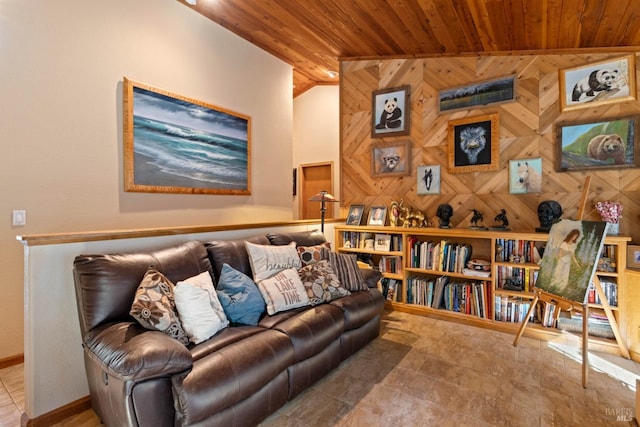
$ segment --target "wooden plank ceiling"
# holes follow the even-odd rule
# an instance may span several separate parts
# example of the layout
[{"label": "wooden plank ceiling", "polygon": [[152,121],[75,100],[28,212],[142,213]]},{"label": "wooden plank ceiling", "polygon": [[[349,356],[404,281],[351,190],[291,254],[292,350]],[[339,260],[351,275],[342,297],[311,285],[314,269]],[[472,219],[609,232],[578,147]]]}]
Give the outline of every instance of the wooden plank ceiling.
[{"label": "wooden plank ceiling", "polygon": [[365,59],[387,57],[415,57],[513,51],[531,51],[640,45],[640,2],[636,0],[198,0],[194,7],[181,0],[177,0],[210,19],[293,66],[294,70],[294,97],[317,84],[336,84],[337,79],[329,76],[326,71],[338,71],[340,59]]}]

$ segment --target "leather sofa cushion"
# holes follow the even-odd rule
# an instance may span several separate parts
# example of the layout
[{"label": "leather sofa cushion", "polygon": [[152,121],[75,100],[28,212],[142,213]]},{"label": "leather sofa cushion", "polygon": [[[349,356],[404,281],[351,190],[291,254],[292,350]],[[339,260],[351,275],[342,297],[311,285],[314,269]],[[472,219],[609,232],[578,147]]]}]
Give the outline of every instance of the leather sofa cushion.
[{"label": "leather sofa cushion", "polygon": [[121,322],[93,329],[85,337],[85,348],[91,358],[98,361],[105,371],[122,380],[141,380],[163,376],[168,376],[189,369],[192,365],[192,356],[188,349],[177,340],[159,331],[151,331],[144,328],[136,322]]},{"label": "leather sofa cushion", "polygon": [[344,330],[344,316],[342,312],[339,308],[328,304],[324,304],[309,309],[274,326],[274,329],[285,333],[292,341],[295,353],[295,363],[319,353],[333,341],[339,337]]},{"label": "leather sofa cushion", "polygon": [[222,348],[251,336],[265,331],[265,329],[257,326],[233,326],[224,329],[209,339],[195,346],[190,350],[194,361],[196,361]]},{"label": "leather sofa cushion", "polygon": [[193,367],[190,371],[175,375],[172,379],[176,409],[185,425],[195,424],[250,397],[283,372],[293,363],[294,355],[293,345],[287,336],[278,331],[266,330],[222,348],[211,354],[194,362]]},{"label": "leather sofa cushion", "polygon": [[295,240],[297,246],[314,246],[326,242],[326,239],[323,233],[318,230],[313,230],[311,231],[307,231],[284,233],[268,233],[266,236],[272,245],[286,245]]},{"label": "leather sofa cushion", "polygon": [[368,289],[370,290],[353,292],[349,297],[341,298],[330,302],[329,304],[341,308],[344,314],[345,322],[345,331],[355,329],[363,325],[378,315],[381,314],[384,308],[384,298],[378,289]]},{"label": "leather sofa cushion", "polygon": [[211,266],[206,250],[200,241],[191,241],[157,251],[145,252],[91,255],[78,255],[74,261],[74,279],[82,337],[92,329],[102,324],[133,320],[129,313],[136,290],[147,270],[151,266],[158,270],[174,283],[206,271],[211,272]]},{"label": "leather sofa cushion", "polygon": [[233,268],[243,273],[252,278],[253,274],[245,245],[245,241],[262,245],[269,245],[269,240],[264,236],[256,236],[251,238],[230,240],[217,240],[204,243],[210,258],[216,283],[219,281],[223,265],[226,263]]}]

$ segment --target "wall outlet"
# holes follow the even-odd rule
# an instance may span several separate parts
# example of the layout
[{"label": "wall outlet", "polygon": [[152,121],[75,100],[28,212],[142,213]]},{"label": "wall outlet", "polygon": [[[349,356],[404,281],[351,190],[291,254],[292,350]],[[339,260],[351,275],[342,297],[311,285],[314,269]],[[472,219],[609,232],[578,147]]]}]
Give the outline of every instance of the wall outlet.
[{"label": "wall outlet", "polygon": [[13,210],[12,215],[12,225],[15,226],[25,226],[26,224],[26,211],[24,210]]}]

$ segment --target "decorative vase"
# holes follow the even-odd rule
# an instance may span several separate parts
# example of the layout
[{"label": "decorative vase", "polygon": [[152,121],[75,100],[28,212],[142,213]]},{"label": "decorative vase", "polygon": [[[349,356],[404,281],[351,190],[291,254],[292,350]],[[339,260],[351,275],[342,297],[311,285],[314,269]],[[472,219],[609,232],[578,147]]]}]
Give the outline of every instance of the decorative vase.
[{"label": "decorative vase", "polygon": [[618,223],[609,223],[607,231],[607,234],[612,235],[618,235],[620,231],[620,224]]}]

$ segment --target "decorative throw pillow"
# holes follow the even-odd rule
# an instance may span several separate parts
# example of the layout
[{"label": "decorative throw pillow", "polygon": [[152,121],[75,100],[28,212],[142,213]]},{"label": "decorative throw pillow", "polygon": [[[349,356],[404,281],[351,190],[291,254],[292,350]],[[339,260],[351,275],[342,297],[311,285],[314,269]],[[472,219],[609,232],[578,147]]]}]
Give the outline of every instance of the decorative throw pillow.
[{"label": "decorative throw pillow", "polygon": [[298,270],[299,276],[306,290],[310,305],[316,305],[334,300],[351,294],[351,292],[342,287],[336,275],[327,260],[323,260],[304,266]]},{"label": "decorative throw pillow", "polygon": [[268,315],[272,315],[278,312],[309,305],[309,299],[296,269],[293,268],[284,270],[267,279],[257,282],[258,287],[265,301]]},{"label": "decorative throw pillow", "polygon": [[283,246],[261,245],[252,243],[247,241],[245,243],[254,277],[256,283],[264,279],[266,279],[284,270],[292,268],[296,270],[301,267],[301,261],[297,251],[295,242],[292,242],[288,245]]},{"label": "decorative throw pillow", "polygon": [[323,260],[328,260],[328,254],[331,250],[331,246],[329,242],[326,242],[321,244],[312,246],[298,246],[297,249],[299,255],[303,266]]},{"label": "decorative throw pillow", "polygon": [[178,340],[185,345],[189,344],[189,339],[182,326],[176,311],[173,292],[174,286],[172,282],[161,273],[150,267],[145,274],[141,282],[136,291],[134,299],[130,311],[130,315],[136,319],[142,326],[148,329],[161,331]]},{"label": "decorative throw pillow", "polygon": [[217,295],[228,319],[232,322],[238,324],[257,325],[259,320],[265,309],[265,302],[257,286],[250,277],[232,267],[228,264],[224,263],[222,267],[217,289]]},{"label": "decorative throw pillow", "polygon": [[222,329],[230,324],[217,297],[210,274],[206,271],[198,275],[178,282],[174,289],[175,304],[184,329],[188,336],[190,341],[197,344],[209,338]]},{"label": "decorative throw pillow", "polygon": [[355,254],[342,254],[334,252],[329,252],[329,263],[335,272],[339,280],[343,287],[350,291],[368,290],[365,280],[357,264],[357,258]]}]

